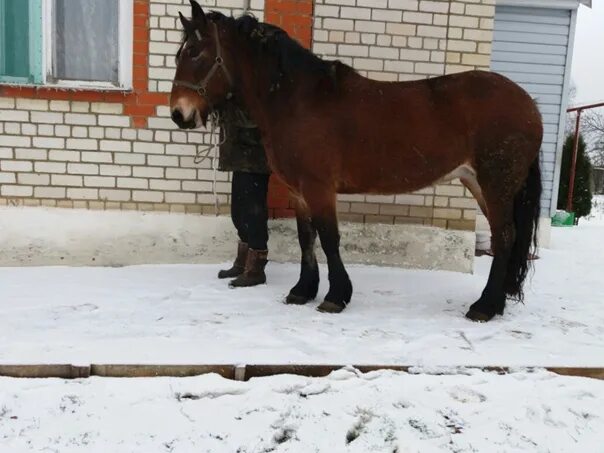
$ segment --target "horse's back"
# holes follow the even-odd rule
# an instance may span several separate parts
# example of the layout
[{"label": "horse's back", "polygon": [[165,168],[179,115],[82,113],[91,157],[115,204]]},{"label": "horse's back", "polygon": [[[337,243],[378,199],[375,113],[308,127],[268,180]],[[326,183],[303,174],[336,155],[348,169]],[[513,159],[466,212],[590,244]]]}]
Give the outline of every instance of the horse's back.
[{"label": "horse's back", "polygon": [[481,148],[486,148],[494,142],[504,142],[508,135],[522,134],[537,137],[541,126],[539,113],[528,93],[512,81],[498,74],[482,71],[472,71],[463,73],[410,82],[391,83],[374,81],[357,76],[348,84],[340,87],[341,98],[331,102],[332,110],[324,119],[333,125],[329,128],[335,135],[330,141],[339,143],[340,152],[329,150],[340,158],[341,173],[340,192],[357,192],[392,193],[415,190],[435,182],[462,165],[474,162]]}]

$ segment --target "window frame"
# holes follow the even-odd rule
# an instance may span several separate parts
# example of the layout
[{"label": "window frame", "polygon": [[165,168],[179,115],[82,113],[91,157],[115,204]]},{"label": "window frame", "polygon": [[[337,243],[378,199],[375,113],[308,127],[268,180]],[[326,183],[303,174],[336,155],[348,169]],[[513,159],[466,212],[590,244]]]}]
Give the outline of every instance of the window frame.
[{"label": "window frame", "polygon": [[70,89],[81,89],[101,91],[132,91],[133,53],[133,0],[118,0],[118,23],[119,34],[118,41],[119,66],[118,71],[118,85],[111,82],[71,80],[53,80],[52,70],[53,54],[53,17],[55,0],[28,0],[30,4],[31,11],[40,11],[42,17],[38,20],[30,20],[30,54],[30,66],[32,74],[31,80],[19,77],[1,76],[0,84],[21,85],[45,88]]},{"label": "window frame", "polygon": [[[32,76],[28,77],[12,76],[4,75],[0,76],[0,84],[16,84],[39,85],[43,84],[42,67],[42,44],[41,39],[29,39],[29,62]],[[31,11],[41,11],[41,3],[46,0],[25,0],[28,2],[30,15],[28,19],[29,28],[28,32],[30,36],[41,36],[41,17],[36,18],[32,18]],[[0,9],[3,9],[3,4],[0,2]]]}]

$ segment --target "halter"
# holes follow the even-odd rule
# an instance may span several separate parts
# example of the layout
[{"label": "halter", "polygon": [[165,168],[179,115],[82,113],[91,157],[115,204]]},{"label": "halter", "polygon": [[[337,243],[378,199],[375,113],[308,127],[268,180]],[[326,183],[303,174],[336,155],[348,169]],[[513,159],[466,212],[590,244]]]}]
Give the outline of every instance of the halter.
[{"label": "halter", "polygon": [[[224,63],[221,48],[217,24],[213,21],[216,46],[216,55],[214,63],[207,75],[203,78],[199,84],[194,84],[186,81],[176,80],[172,82],[174,86],[181,86],[196,91],[212,108],[212,103],[207,95],[207,87],[211,79],[219,69],[222,69],[231,90],[233,87],[233,80],[229,71]],[[212,126],[210,137],[210,144],[197,151],[194,161],[198,164],[209,158],[212,151],[214,155],[212,159],[213,177],[213,191],[215,199],[215,212],[218,217],[220,208],[220,201],[217,192],[217,171],[216,162],[219,148],[224,142],[225,137],[222,141],[218,138],[215,141],[214,137],[219,137],[215,129],[220,122],[220,115],[216,112],[211,112]],[[195,30],[196,37],[200,42],[202,38],[199,30]],[[228,100],[233,96],[232,91],[229,91],[226,96]],[[200,55],[194,59],[199,58]]]},{"label": "halter", "polygon": [[[176,80],[172,82],[174,86],[182,86],[194,90],[208,102],[208,104],[212,105],[207,95],[207,87],[211,79],[218,70],[218,69],[222,69],[231,89],[233,86],[233,80],[224,62],[221,49],[217,23],[213,22],[216,46],[216,55],[214,63],[207,75],[203,78],[199,84],[194,84],[186,81]],[[201,41],[201,35],[198,29],[194,32],[199,41]],[[227,99],[232,98],[232,92],[227,93]]]}]

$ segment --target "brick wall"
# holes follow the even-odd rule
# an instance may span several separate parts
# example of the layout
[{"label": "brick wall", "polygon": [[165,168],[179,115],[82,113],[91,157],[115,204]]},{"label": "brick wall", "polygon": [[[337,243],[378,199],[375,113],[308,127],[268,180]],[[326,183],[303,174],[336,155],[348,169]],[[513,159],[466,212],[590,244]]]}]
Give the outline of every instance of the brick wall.
[{"label": "brick wall", "polygon": [[[493,24],[495,9],[493,0],[316,0],[315,10],[313,51],[327,58],[338,59],[351,65],[362,74],[371,78],[386,81],[405,81],[437,76],[473,69],[488,69],[490,64]],[[476,210],[475,203],[470,194],[459,182],[424,189],[416,193],[396,196],[342,195],[339,199],[340,218],[355,221],[386,223],[415,223],[459,229],[474,229]]]}]

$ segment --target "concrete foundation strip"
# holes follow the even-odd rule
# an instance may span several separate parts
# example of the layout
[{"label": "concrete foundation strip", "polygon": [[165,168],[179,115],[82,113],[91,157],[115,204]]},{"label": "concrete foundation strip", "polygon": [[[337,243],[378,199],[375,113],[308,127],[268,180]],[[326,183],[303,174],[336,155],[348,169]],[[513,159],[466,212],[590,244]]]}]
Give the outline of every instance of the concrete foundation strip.
[{"label": "concrete foundation strip", "polygon": [[[68,379],[87,378],[92,376],[122,378],[159,377],[187,377],[215,373],[227,379],[242,381],[246,381],[252,378],[288,374],[310,377],[324,377],[334,371],[346,367],[342,365],[187,365],[101,364],[84,365],[80,366],[67,364],[33,364],[29,365],[0,365],[0,376],[20,378],[57,378]],[[540,367],[528,366],[524,367],[470,366],[462,367],[430,367],[426,372],[430,374],[456,374],[457,370],[470,369],[475,369],[502,374],[506,374],[523,369],[545,369],[558,375],[567,376],[583,377],[604,380],[604,367]],[[405,372],[413,372],[413,367],[409,366],[377,365],[358,365],[351,367],[363,373],[380,370],[389,370]]]}]

